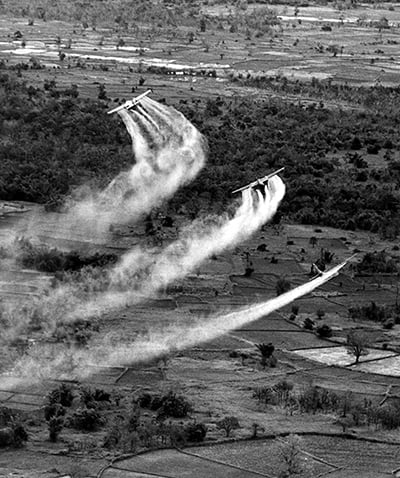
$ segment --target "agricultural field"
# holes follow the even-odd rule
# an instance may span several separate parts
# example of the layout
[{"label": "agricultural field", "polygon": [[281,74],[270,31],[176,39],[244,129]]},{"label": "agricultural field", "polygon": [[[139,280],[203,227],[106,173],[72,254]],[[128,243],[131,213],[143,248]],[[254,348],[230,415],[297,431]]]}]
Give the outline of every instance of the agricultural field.
[{"label": "agricultural field", "polygon": [[[0,476],[31,477],[226,477],[287,476],[378,477],[398,474],[400,361],[398,176],[400,155],[397,103],[400,32],[400,6],[396,3],[359,3],[352,8],[314,3],[304,6],[211,2],[195,5],[189,16],[171,1],[169,17],[149,13],[136,21],[86,15],[79,19],[61,9],[17,5],[4,0],[0,12],[0,86],[4,101],[0,147],[4,163],[0,185],[0,315]],[[136,222],[114,221],[100,232],[70,216],[60,199],[93,196],[121,172],[127,172],[134,162],[130,140],[121,121],[105,114],[107,110],[150,88],[159,108],[172,104],[209,140],[209,159],[192,188],[188,185]],[[280,217],[247,234],[244,221],[237,239],[223,242],[229,234],[213,235],[215,254],[201,233],[192,250],[188,245],[194,228],[212,231],[233,216],[239,203],[229,191],[283,165],[286,189]],[[349,260],[336,276],[308,294],[271,313],[254,315],[253,310],[319,276],[314,264],[328,269]],[[125,280],[135,288],[107,294],[123,261],[137,272]],[[189,266],[184,261],[187,250],[197,258]],[[33,110],[24,112],[24,101]]]}]

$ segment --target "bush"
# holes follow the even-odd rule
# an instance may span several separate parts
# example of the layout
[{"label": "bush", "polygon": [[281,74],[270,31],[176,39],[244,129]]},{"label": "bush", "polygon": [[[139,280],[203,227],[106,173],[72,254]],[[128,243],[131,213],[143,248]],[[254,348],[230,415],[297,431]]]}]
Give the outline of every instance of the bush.
[{"label": "bush", "polygon": [[28,439],[28,435],[23,425],[19,422],[14,422],[9,426],[4,428],[0,428],[0,447],[11,446],[18,448],[22,447]]},{"label": "bush", "polygon": [[51,403],[53,404],[49,404],[44,407],[44,416],[46,421],[48,421],[53,418],[56,417],[60,417],[65,415],[66,411],[65,407],[58,403]]},{"label": "bush", "polygon": [[22,423],[17,422],[12,425],[12,445],[17,448],[22,447],[24,444],[28,439],[28,434],[25,428]]},{"label": "bush", "polygon": [[89,388],[81,390],[81,399],[84,404],[87,408],[94,408],[97,406],[97,402],[111,402],[111,394],[101,389],[97,389],[93,390]]},{"label": "bush", "polygon": [[93,409],[83,408],[78,408],[69,418],[67,422],[69,427],[70,426],[78,430],[93,431],[99,428],[103,423],[103,421],[97,411]]},{"label": "bush", "polygon": [[49,419],[48,423],[49,435],[49,440],[52,442],[56,442],[58,438],[59,434],[63,428],[64,420],[61,416],[54,416]]},{"label": "bush", "polygon": [[14,414],[12,410],[10,408],[2,406],[1,408],[0,406],[0,426],[8,426],[14,419]]},{"label": "bush", "polygon": [[204,441],[205,438],[207,433],[207,427],[205,424],[201,423],[194,423],[187,425],[185,429],[186,437],[187,441],[192,442],[196,442],[196,443]]},{"label": "bush", "polygon": [[159,395],[152,395],[149,393],[142,394],[138,399],[138,403],[140,407],[147,408],[154,411],[157,411],[160,416],[179,418],[186,417],[188,413],[192,410],[190,403],[182,396],[177,396],[174,392],[170,391],[169,393],[163,396]]},{"label": "bush", "polygon": [[278,296],[290,290],[291,288],[291,284],[287,279],[282,277],[283,278],[279,278],[277,282],[275,287],[277,296]]},{"label": "bush", "polygon": [[303,325],[304,329],[309,330],[313,330],[315,325],[313,320],[309,318],[306,318],[304,321]]},{"label": "bush", "polygon": [[333,392],[331,392],[316,386],[309,386],[301,391],[298,397],[299,406],[303,412],[310,413],[310,412],[315,413],[318,411],[324,412],[333,411],[337,409],[339,405],[339,397]]},{"label": "bush", "polygon": [[378,415],[378,419],[384,429],[391,430],[400,427],[400,418],[399,407],[394,405],[388,405],[390,406],[385,406],[377,410]]},{"label": "bush", "polygon": [[143,408],[150,408],[151,406],[152,401],[153,397],[151,394],[146,392],[139,396],[138,401],[139,406]]},{"label": "bush", "polygon": [[395,323],[394,319],[392,318],[390,318],[386,320],[383,324],[383,328],[388,329],[392,329],[394,327]]},{"label": "bush", "polygon": [[297,304],[293,304],[291,307],[291,311],[296,317],[298,314],[299,310],[299,306]]},{"label": "bush", "polygon": [[192,408],[189,402],[182,396],[178,396],[171,391],[167,395],[162,398],[162,404],[157,413],[162,416],[166,416],[176,418],[185,418],[192,409]]},{"label": "bush", "polygon": [[98,267],[103,267],[110,264],[114,264],[117,260],[116,254],[106,254],[96,253],[91,256],[82,256],[78,251],[64,252],[57,249],[42,245],[39,246],[33,245],[29,240],[21,239],[18,243],[20,251],[17,257],[18,263],[25,267],[35,269],[44,272],[54,273],[58,271],[77,271],[87,266]]},{"label": "bush", "polygon": [[53,390],[48,394],[47,399],[49,405],[58,404],[62,405],[64,407],[70,407],[73,401],[74,396],[72,391],[72,387],[63,383],[58,388]]},{"label": "bush", "polygon": [[316,312],[316,314],[319,320],[320,319],[321,321],[322,317],[326,316],[325,315],[325,311],[322,309],[318,309]]},{"label": "bush", "polygon": [[324,338],[328,338],[332,336],[332,330],[330,326],[326,324],[322,324],[316,328],[316,332],[319,337]]}]

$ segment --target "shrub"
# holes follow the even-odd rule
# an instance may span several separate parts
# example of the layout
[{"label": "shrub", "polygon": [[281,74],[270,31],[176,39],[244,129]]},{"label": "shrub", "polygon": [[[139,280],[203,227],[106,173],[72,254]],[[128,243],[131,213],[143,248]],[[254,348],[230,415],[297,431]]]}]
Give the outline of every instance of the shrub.
[{"label": "shrub", "polygon": [[66,411],[65,407],[58,403],[51,403],[53,404],[49,404],[44,407],[44,416],[46,421],[51,421],[49,420],[55,417],[60,417],[65,415]]},{"label": "shrub", "polygon": [[321,321],[322,317],[326,316],[325,315],[325,311],[322,309],[318,309],[316,312],[316,314],[319,320],[320,319]]},{"label": "shrub", "polygon": [[10,424],[13,420],[14,418],[14,414],[10,408],[6,407],[0,407],[0,426],[6,426]]},{"label": "shrub", "polygon": [[291,307],[291,311],[296,317],[298,314],[299,310],[299,306],[297,304],[293,304]]},{"label": "shrub", "polygon": [[369,252],[364,255],[361,262],[355,266],[357,274],[372,273],[397,273],[397,266],[394,260],[383,251],[378,252],[373,253]]},{"label": "shrub", "polygon": [[190,403],[182,396],[178,396],[171,391],[167,395],[162,398],[162,404],[158,411],[159,415],[177,418],[182,418],[186,417],[188,413],[192,410]]},{"label": "shrub", "polygon": [[390,318],[386,320],[383,324],[383,328],[388,329],[392,329],[394,327],[395,323],[394,319],[392,318]]},{"label": "shrub", "polygon": [[332,330],[330,326],[326,324],[322,324],[316,328],[316,332],[319,337],[324,338],[328,338],[332,336]]},{"label": "shrub", "polygon": [[79,408],[69,417],[68,421],[68,425],[78,430],[93,431],[103,424],[103,421],[97,411],[93,409],[83,408]]},{"label": "shrub", "polygon": [[56,442],[58,438],[59,434],[63,428],[64,420],[61,416],[52,416],[48,421],[49,436],[49,440],[52,442]]},{"label": "shrub", "polygon": [[81,399],[84,404],[87,408],[94,408],[98,405],[96,402],[111,402],[111,394],[101,389],[97,389],[93,390],[89,388],[81,390]]},{"label": "shrub", "polygon": [[303,325],[304,329],[309,330],[313,330],[314,326],[315,325],[313,320],[309,318],[306,318],[304,321]]},{"label": "shrub", "polygon": [[207,427],[205,424],[201,423],[191,423],[186,426],[185,430],[187,441],[192,442],[200,442],[204,441],[205,438],[207,433]]},{"label": "shrub", "polygon": [[378,419],[384,429],[391,430],[400,427],[400,418],[399,407],[395,405],[388,405],[390,406],[385,406],[377,410]]},{"label": "shrub", "polygon": [[55,404],[59,404],[65,407],[70,407],[72,403],[74,396],[72,391],[72,387],[63,383],[58,388],[53,390],[48,394],[47,398],[50,405]]},{"label": "shrub", "polygon": [[339,402],[339,397],[334,393],[321,388],[316,386],[309,386],[301,391],[298,396],[298,402],[300,407],[302,411],[308,413],[310,412],[315,413],[318,411],[326,412],[332,410],[336,410],[338,406]]},{"label": "shrub", "polygon": [[267,404],[275,405],[279,403],[277,392],[272,388],[274,387],[258,387],[253,390],[253,397],[258,399],[259,402]]},{"label": "shrub", "polygon": [[163,396],[159,395],[152,395],[148,393],[142,394],[138,399],[139,406],[155,411],[157,411],[159,416],[178,418],[186,417],[188,413],[192,410],[190,403],[182,396],[177,395],[171,391],[169,393]]},{"label": "shrub", "polygon": [[291,288],[291,284],[287,279],[282,277],[283,278],[279,278],[277,282],[275,287],[277,296],[278,296],[290,290]]},{"label": "shrub", "polygon": [[22,447],[24,444],[28,439],[28,434],[25,428],[22,423],[18,422],[14,422],[12,426],[12,445],[17,448]]},{"label": "shrub", "polygon": [[139,396],[138,401],[139,406],[143,408],[150,408],[152,400],[152,396],[151,394],[146,392]]}]

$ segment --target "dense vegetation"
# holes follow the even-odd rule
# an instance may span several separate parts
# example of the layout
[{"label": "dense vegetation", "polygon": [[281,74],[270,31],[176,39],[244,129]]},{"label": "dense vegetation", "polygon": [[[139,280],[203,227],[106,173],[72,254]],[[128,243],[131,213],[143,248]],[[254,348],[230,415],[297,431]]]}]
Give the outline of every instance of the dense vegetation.
[{"label": "dense vegetation", "polygon": [[[183,112],[196,124],[209,140],[210,146],[209,165],[190,186],[177,194],[173,201],[182,201],[188,194],[190,188],[191,197],[201,197],[197,205],[209,203],[208,207],[228,202],[231,189],[263,175],[268,171],[285,166],[284,177],[287,187],[287,193],[280,210],[299,222],[307,224],[318,224],[353,229],[357,228],[390,234],[398,232],[399,185],[398,163],[393,152],[399,144],[400,137],[395,125],[400,122],[399,110],[393,111],[391,100],[383,95],[381,110],[332,110],[312,105],[306,108],[276,99],[263,102],[255,102],[248,99],[230,102],[220,99],[208,101],[205,108],[201,110],[188,105],[182,105]],[[378,167],[370,167],[364,157],[369,145],[376,145],[373,151],[374,155],[383,147],[386,152]]]},{"label": "dense vegetation", "polygon": [[[208,139],[210,147],[208,163],[197,179],[177,193],[167,206],[172,213],[184,206],[191,215],[203,210],[222,211],[232,202],[231,190],[284,165],[284,179],[287,185],[287,193],[280,210],[292,219],[305,224],[318,224],[353,229],[357,228],[394,236],[400,229],[399,215],[400,197],[398,189],[400,178],[400,162],[396,155],[400,140],[399,128],[400,110],[393,108],[393,92],[370,89],[365,94],[378,96],[380,106],[360,111],[325,108],[321,105],[302,106],[275,99],[266,101],[210,99],[204,104],[198,100],[182,101],[178,106]],[[53,89],[44,91],[18,83],[6,73],[0,79],[2,133],[0,147],[0,198],[11,200],[15,199],[48,202],[68,193],[76,185],[87,183],[100,186],[133,163],[129,137],[119,119],[105,116],[106,102],[85,100],[64,91],[57,99]],[[370,158],[376,158],[372,166],[366,159],[367,150]]]},{"label": "dense vegetation", "polygon": [[386,430],[392,430],[400,427],[399,411],[400,403],[398,400],[379,405],[367,399],[362,400],[358,400],[349,392],[340,394],[312,385],[300,390],[294,389],[294,384],[285,380],[284,379],[272,386],[262,386],[254,389],[253,395],[259,402],[269,406],[274,406],[278,405],[287,409],[290,414],[307,413],[336,413],[338,416],[336,423],[342,427],[344,432],[349,426],[355,426],[366,425],[367,427],[374,426],[376,431],[379,428]]},{"label": "dense vegetation", "polygon": [[36,246],[27,240],[20,240],[18,244],[19,246],[19,253],[17,257],[17,262],[25,268],[32,268],[43,272],[47,272],[51,273],[69,271],[78,271],[84,268],[91,267],[104,267],[108,265],[113,264],[118,260],[116,254],[103,254],[96,252],[95,254],[87,256],[82,254],[77,251],[65,252],[44,245]]},{"label": "dense vegetation", "polygon": [[0,95],[1,99],[0,116],[1,123],[0,162],[0,195],[1,199],[35,201],[45,203],[67,193],[71,186],[88,182],[94,185],[101,185],[133,162],[129,137],[117,121],[106,117],[104,103],[73,98],[69,91],[54,95],[52,88],[46,91],[19,83],[7,74],[2,74],[0,78]]}]

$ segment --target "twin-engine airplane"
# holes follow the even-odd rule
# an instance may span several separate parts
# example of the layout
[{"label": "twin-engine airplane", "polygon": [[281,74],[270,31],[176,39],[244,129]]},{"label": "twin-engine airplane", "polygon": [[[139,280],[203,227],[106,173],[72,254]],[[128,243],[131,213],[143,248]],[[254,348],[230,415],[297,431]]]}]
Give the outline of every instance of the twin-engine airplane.
[{"label": "twin-engine airplane", "polygon": [[283,167],[279,169],[261,178],[260,178],[253,182],[245,186],[235,190],[231,193],[234,194],[240,192],[244,190],[252,188],[252,189],[256,190],[260,190],[262,194],[264,193],[264,189],[269,179],[283,171],[285,168]]},{"label": "twin-engine airplane", "polygon": [[152,92],[152,90],[150,89],[136,97],[131,100],[129,100],[115,108],[109,111],[108,114],[112,114],[117,112],[123,109],[125,109],[129,110],[139,104],[143,98]]}]

